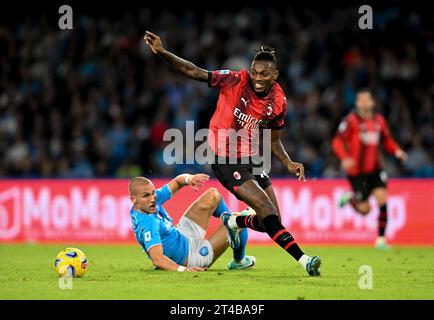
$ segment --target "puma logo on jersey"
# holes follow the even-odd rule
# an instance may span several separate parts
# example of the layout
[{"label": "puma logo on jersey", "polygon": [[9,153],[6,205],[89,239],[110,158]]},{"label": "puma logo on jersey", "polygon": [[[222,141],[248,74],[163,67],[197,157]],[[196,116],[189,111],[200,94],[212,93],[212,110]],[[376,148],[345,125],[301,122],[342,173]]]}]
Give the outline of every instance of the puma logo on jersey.
[{"label": "puma logo on jersey", "polygon": [[264,171],[266,170],[263,170],[260,176],[262,177],[260,178],[269,178],[268,174]]},{"label": "puma logo on jersey", "polygon": [[248,101],[249,103],[249,100],[245,100],[245,99],[243,96],[241,99],[243,102],[246,108]]}]

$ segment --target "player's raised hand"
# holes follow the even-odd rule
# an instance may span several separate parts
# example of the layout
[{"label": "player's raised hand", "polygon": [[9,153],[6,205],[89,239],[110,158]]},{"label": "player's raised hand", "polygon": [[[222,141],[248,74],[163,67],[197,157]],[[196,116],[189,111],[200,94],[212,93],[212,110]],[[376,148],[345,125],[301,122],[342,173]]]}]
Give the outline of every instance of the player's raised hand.
[{"label": "player's raised hand", "polygon": [[164,51],[164,48],[161,41],[160,37],[153,33],[149,31],[146,31],[144,38],[145,43],[149,46],[154,54],[158,54]]},{"label": "player's raised hand", "polygon": [[195,174],[189,179],[188,184],[189,185],[191,186],[194,191],[198,191],[200,187],[202,187],[204,183],[208,181],[209,179],[209,175],[203,174]]},{"label": "player's raised hand", "polygon": [[304,167],[303,164],[295,162],[290,162],[287,168],[289,172],[295,174],[298,178],[299,181],[303,181],[303,182],[307,181],[305,179]]},{"label": "player's raised hand", "polygon": [[185,269],[185,271],[190,272],[200,272],[205,271],[209,268],[195,267],[189,267]]}]

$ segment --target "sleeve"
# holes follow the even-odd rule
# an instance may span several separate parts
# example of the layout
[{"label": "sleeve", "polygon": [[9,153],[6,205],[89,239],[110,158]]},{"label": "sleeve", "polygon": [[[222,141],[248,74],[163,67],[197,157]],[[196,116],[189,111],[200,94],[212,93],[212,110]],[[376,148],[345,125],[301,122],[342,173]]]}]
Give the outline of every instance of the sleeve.
[{"label": "sleeve", "polygon": [[157,204],[162,205],[172,197],[172,193],[170,188],[168,184],[165,184],[164,186],[156,190],[156,200]]},{"label": "sleeve", "polygon": [[399,148],[398,144],[396,143],[392,137],[388,126],[383,116],[382,115],[378,115],[378,121],[380,125],[381,131],[381,139],[385,150],[389,153],[393,155],[395,154],[395,153]]},{"label": "sleeve", "polygon": [[153,219],[147,217],[142,223],[140,227],[140,231],[139,236],[143,239],[141,239],[144,246],[148,253],[149,249],[156,245],[161,245],[162,243],[159,230],[159,226],[157,222],[153,221]]},{"label": "sleeve", "polygon": [[332,141],[332,149],[336,156],[341,160],[348,157],[349,156],[348,152],[346,148],[346,142],[349,138],[351,134],[351,123],[348,118],[345,118],[339,125],[336,133]]},{"label": "sleeve", "polygon": [[287,100],[285,96],[283,99],[282,105],[282,109],[281,113],[274,118],[272,120],[269,124],[268,128],[275,130],[279,130],[283,128],[285,124],[285,118],[287,110]]},{"label": "sleeve", "polygon": [[208,86],[213,88],[217,88],[228,87],[236,84],[240,82],[242,75],[242,71],[220,70],[217,70],[213,71],[209,71],[208,74]]}]

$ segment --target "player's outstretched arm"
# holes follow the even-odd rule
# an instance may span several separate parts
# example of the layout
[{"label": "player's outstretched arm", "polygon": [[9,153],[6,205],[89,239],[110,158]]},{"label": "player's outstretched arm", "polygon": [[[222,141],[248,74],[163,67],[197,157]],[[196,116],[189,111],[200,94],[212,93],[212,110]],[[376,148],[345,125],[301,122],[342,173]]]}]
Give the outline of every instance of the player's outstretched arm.
[{"label": "player's outstretched arm", "polygon": [[291,173],[295,174],[298,178],[299,181],[305,181],[304,168],[303,164],[292,161],[282,145],[280,137],[282,136],[280,130],[272,130],[271,135],[271,150],[273,154],[287,169]]},{"label": "player's outstretched arm", "polygon": [[163,249],[162,245],[156,245],[152,247],[151,247],[148,252],[150,256],[154,266],[158,268],[159,269],[161,269],[169,271],[177,271],[181,272],[188,271],[203,271],[207,270],[206,268],[194,267],[187,267],[179,265],[167,257],[163,254]]},{"label": "player's outstretched arm", "polygon": [[394,153],[394,154],[396,158],[397,158],[403,162],[407,161],[408,157],[408,154],[400,148]]},{"label": "player's outstretched arm", "polygon": [[403,162],[407,160],[408,156],[406,152],[403,150],[401,148],[397,143],[392,137],[390,131],[390,130],[383,116],[379,115],[378,114],[378,119],[380,124],[382,140],[385,149],[388,153],[392,154],[397,158]]},{"label": "player's outstretched arm", "polygon": [[199,174],[192,175],[188,174],[183,174],[179,175],[168,183],[170,190],[171,188],[172,196],[176,193],[176,192],[182,188],[187,185],[191,186],[194,191],[198,191],[200,187],[202,187],[205,182],[209,180],[209,176],[208,175],[199,173]]},{"label": "player's outstretched arm", "polygon": [[192,63],[179,57],[168,51],[163,47],[160,37],[147,30],[144,39],[145,43],[150,47],[153,53],[158,55],[166,61],[176,70],[185,76],[192,79],[204,82],[208,82],[208,71],[198,67]]}]

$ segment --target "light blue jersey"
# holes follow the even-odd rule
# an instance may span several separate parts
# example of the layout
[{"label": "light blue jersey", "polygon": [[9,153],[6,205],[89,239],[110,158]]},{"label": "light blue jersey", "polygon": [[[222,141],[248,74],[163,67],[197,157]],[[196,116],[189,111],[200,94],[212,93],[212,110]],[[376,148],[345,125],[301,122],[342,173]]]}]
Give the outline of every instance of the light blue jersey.
[{"label": "light blue jersey", "polygon": [[183,265],[188,255],[189,249],[187,238],[174,227],[172,219],[162,206],[165,202],[171,198],[172,194],[168,185],[167,184],[156,190],[156,213],[145,213],[136,210],[132,207],[130,214],[136,239],[142,247],[145,253],[148,253],[149,249],[156,245],[162,245],[164,255],[180,265]]}]

